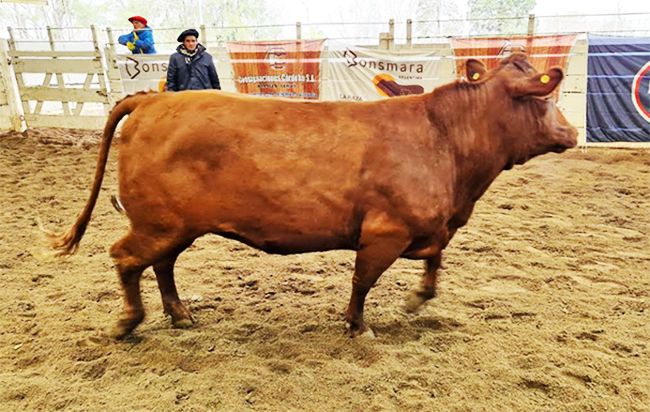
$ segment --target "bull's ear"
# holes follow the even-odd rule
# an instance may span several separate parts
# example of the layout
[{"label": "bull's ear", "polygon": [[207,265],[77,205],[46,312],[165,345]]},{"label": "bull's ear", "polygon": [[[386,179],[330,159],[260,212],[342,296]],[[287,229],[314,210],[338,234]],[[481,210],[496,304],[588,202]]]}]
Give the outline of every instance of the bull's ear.
[{"label": "bull's ear", "polygon": [[466,74],[468,81],[473,82],[477,81],[482,79],[487,70],[485,66],[481,61],[474,59],[468,59],[465,64]]},{"label": "bull's ear", "polygon": [[550,94],[558,87],[564,76],[563,72],[560,68],[554,67],[549,70],[548,72],[539,74],[529,78],[517,80],[510,84],[509,87],[510,94],[514,97],[533,96],[546,96]]}]

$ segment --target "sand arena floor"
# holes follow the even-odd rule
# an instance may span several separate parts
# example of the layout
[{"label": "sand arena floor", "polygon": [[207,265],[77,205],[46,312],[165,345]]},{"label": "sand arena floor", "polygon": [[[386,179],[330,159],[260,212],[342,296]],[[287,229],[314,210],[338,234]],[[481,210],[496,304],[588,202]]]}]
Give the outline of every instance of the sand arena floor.
[{"label": "sand arena floor", "polygon": [[95,213],[77,255],[61,261],[46,257],[36,219],[38,215],[49,229],[67,230],[85,204],[95,167],[97,134],[45,129],[27,136],[0,135],[0,309],[0,402],[3,410],[372,410],[491,411],[495,410],[650,411],[650,151],[590,150],[541,157],[501,175],[478,204],[470,223],[459,232],[447,249],[438,297],[414,316],[402,311],[405,295],[419,283],[422,262],[399,260],[381,279],[367,300],[366,320],[377,334],[376,339],[349,339],[342,318],[350,292],[354,253],[335,252],[288,256],[267,255],[236,242],[210,236],[199,239],[178,261],[176,275],[181,298],[188,303],[198,323],[190,330],[175,330],[164,315],[153,272],[148,268],[141,282],[148,316],[130,339],[116,343],[103,335],[122,310],[121,294],[107,248],[125,233],[128,221],[112,209],[108,197],[117,190],[115,146]]}]

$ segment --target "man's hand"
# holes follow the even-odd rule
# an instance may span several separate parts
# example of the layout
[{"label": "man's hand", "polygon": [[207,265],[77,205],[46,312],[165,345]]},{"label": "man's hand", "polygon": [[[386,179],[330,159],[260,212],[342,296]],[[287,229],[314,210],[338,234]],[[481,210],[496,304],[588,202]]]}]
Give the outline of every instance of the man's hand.
[{"label": "man's hand", "polygon": [[126,45],[129,50],[132,51],[136,48],[135,44],[131,42],[127,42]]}]

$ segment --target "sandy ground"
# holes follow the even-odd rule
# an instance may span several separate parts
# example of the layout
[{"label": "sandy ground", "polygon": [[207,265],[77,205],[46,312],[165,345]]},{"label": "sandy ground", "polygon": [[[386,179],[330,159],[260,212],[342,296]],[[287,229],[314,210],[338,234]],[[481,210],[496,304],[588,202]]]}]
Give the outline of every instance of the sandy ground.
[{"label": "sandy ground", "polygon": [[415,316],[401,310],[407,292],[419,284],[422,262],[400,260],[382,277],[366,303],[366,320],[377,334],[376,339],[350,339],[344,330],[343,313],[350,293],[353,252],[335,252],[276,257],[215,236],[201,238],[179,260],[176,273],[181,298],[188,303],[199,323],[191,330],[175,330],[164,315],[153,272],[147,269],[142,282],[147,318],[131,339],[117,343],[104,336],[122,309],[121,294],[107,248],[126,232],[127,221],[111,208],[108,195],[116,191],[115,147],[94,216],[77,255],[62,261],[46,257],[36,219],[37,215],[51,229],[68,229],[86,201],[96,161],[95,134],[43,130],[26,137],[11,135],[0,136],[0,214],[0,402],[3,410],[365,410],[491,411],[495,410],[650,411],[650,151],[595,150],[548,155],[501,175],[482,199],[468,225],[460,231],[447,249],[438,297]]}]

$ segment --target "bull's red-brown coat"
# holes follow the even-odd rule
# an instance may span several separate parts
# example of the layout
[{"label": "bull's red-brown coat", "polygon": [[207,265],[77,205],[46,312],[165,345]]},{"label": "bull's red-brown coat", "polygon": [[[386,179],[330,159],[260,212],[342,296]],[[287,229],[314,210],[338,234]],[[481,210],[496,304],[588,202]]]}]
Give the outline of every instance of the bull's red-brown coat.
[{"label": "bull's red-brown coat", "polygon": [[353,336],[367,331],[362,315],[365,297],[380,275],[399,257],[426,260],[422,289],[414,292],[406,307],[412,311],[435,295],[436,279],[442,252],[457,229],[467,222],[475,203],[501,171],[550,151],[560,152],[576,145],[577,130],[568,124],[551,99],[543,99],[556,88],[564,76],[559,68],[544,74],[536,73],[523,54],[513,54],[488,73],[478,61],[467,62],[468,81],[455,82],[425,94],[364,103],[296,101],[260,98],[210,91],[174,93],[143,93],[125,98],[113,109],[105,128],[92,194],[82,214],[69,232],[53,240],[61,253],[73,253],[83,235],[98,195],[113,132],[121,118],[130,114],[122,129],[119,159],[119,194],[132,226],[128,234],[111,248],[124,290],[126,312],[113,333],[119,338],[131,332],[145,317],[138,284],[143,269],[154,267],[165,309],[178,327],[192,324],[191,314],[178,298],[173,276],[174,261],[197,238],[209,232],[236,239],[270,253],[298,253],[339,249],[357,250],[352,294],[346,315]]}]

